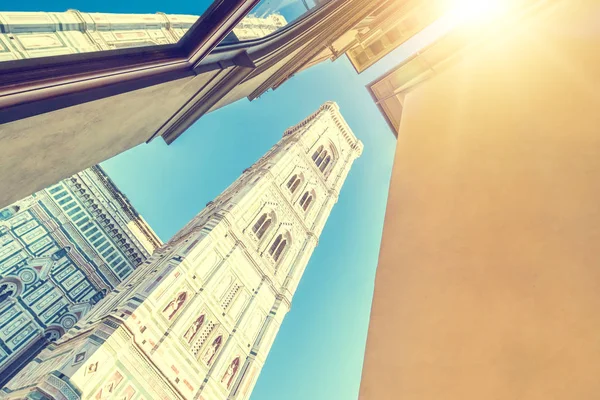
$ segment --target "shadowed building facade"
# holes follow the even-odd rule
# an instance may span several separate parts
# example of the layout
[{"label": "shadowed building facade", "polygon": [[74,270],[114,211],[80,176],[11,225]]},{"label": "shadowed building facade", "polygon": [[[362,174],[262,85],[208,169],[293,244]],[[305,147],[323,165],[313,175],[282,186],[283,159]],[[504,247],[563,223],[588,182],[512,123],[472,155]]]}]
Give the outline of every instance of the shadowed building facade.
[{"label": "shadowed building facade", "polygon": [[285,131],[282,139],[201,212],[114,291],[105,297],[89,315],[63,338],[46,349],[6,386],[4,398],[95,399],[121,398],[130,400],[147,399],[248,399],[285,315],[289,312],[293,296],[353,162],[362,154],[362,143],[356,139],[334,103],[327,103],[300,124]]},{"label": "shadowed building facade", "polygon": [[103,171],[98,167],[93,167],[0,210],[0,383],[3,387],[9,379],[46,345],[57,340],[87,314],[94,305],[128,276],[162,244],[160,240]]},{"label": "shadowed building facade", "polygon": [[360,395],[360,400],[473,400],[477,399],[564,400],[597,398],[600,392],[600,313],[600,270],[598,265],[600,178],[600,97],[600,32],[598,27],[599,3],[589,0],[513,2],[521,5],[494,22],[467,27],[451,33],[369,86],[398,139],[380,255]]}]

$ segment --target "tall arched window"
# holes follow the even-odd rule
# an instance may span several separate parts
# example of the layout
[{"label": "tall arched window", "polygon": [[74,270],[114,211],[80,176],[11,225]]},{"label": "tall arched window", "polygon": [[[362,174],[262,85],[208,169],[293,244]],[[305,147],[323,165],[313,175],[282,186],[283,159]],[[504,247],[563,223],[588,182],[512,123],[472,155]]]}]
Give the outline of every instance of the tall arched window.
[{"label": "tall arched window", "polygon": [[331,157],[328,155],[327,155],[324,160],[320,167],[320,171],[323,173],[329,164],[331,160]]},{"label": "tall arched window", "polygon": [[287,185],[287,186],[290,190],[291,188],[295,182],[297,178],[297,175],[296,174],[292,176],[288,182]]},{"label": "tall arched window", "polygon": [[272,219],[265,213],[260,217],[254,225],[253,228],[253,232],[256,234],[257,238],[261,239],[264,235],[270,226],[272,222]]},{"label": "tall arched window", "polygon": [[272,222],[272,221],[269,217],[261,227],[257,233],[257,237],[260,239],[262,238],[270,226]]},{"label": "tall arched window", "polygon": [[282,239],[282,235],[280,233],[272,244],[269,250],[269,254],[272,255],[274,254]]},{"label": "tall arched window", "polygon": [[304,204],[303,207],[304,211],[308,210],[309,207],[313,199],[312,195],[311,197],[310,195]]},{"label": "tall arched window", "polygon": [[273,256],[273,257],[275,261],[279,261],[280,258],[287,245],[287,240],[283,239],[277,248]]},{"label": "tall arched window", "polygon": [[324,160],[324,159],[327,155],[327,151],[325,149],[319,156],[315,162],[318,167],[320,167],[322,164]]},{"label": "tall arched window", "polygon": [[318,148],[315,152],[312,157],[313,161],[316,161],[320,154],[323,150],[323,146],[322,145],[318,147]]},{"label": "tall arched window", "polygon": [[297,179],[295,183],[293,185],[291,189],[291,192],[294,193],[298,187],[301,182],[301,178]]},{"label": "tall arched window", "polygon": [[309,194],[308,192],[305,192],[301,198],[299,202],[300,206],[303,206],[307,199]]},{"label": "tall arched window", "polygon": [[253,227],[253,232],[256,233],[264,223],[267,217],[267,214],[263,214],[257,221]]},{"label": "tall arched window", "polygon": [[309,207],[313,200],[313,197],[308,191],[304,193],[299,202],[300,206],[302,207],[304,211],[308,210]]},{"label": "tall arched window", "polygon": [[316,152],[314,153],[312,158],[316,165],[319,170],[324,173],[326,172],[328,167],[332,166],[332,161],[334,161],[334,152],[333,148],[329,149],[323,149],[323,146],[319,146]]},{"label": "tall arched window", "polygon": [[287,245],[287,240],[282,237],[284,236],[280,233],[272,244],[269,250],[269,254],[270,254],[274,261],[278,261],[281,257]]},{"label": "tall arched window", "polygon": [[301,182],[301,176],[299,176],[296,174],[295,173],[289,181],[288,180],[287,186],[291,193],[294,193],[298,187]]}]

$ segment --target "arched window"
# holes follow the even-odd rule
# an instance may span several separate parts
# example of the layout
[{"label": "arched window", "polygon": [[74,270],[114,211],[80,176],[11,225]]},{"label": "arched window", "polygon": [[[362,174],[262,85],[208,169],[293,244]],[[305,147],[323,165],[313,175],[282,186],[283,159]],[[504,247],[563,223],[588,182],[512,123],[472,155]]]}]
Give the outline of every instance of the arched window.
[{"label": "arched window", "polygon": [[260,239],[262,238],[270,226],[272,222],[273,221],[269,218],[261,227],[257,233],[257,237]]},{"label": "arched window", "polygon": [[287,240],[283,238],[283,234],[279,234],[271,246],[269,250],[269,254],[270,254],[274,261],[278,261],[281,257],[287,245]]},{"label": "arched window", "polygon": [[319,167],[322,165],[322,164],[325,158],[328,155],[326,150],[325,150],[321,152],[319,156],[315,162],[318,168]]},{"label": "arched window", "polygon": [[316,161],[320,154],[323,150],[323,146],[322,145],[318,147],[318,148],[315,152],[312,157],[313,161]]},{"label": "arched window", "polygon": [[272,219],[265,213],[260,217],[254,225],[253,228],[253,232],[256,234],[257,238],[261,239],[264,235],[270,226],[272,222]]},{"label": "arched window", "polygon": [[299,202],[300,206],[302,207],[305,203],[306,202],[309,195],[308,191],[307,193],[306,191],[301,198]]},{"label": "arched window", "polygon": [[308,191],[304,193],[299,202],[300,206],[302,207],[304,211],[308,210],[309,207],[313,200],[313,197]]},{"label": "arched window", "polygon": [[320,171],[323,173],[329,164],[331,160],[331,157],[328,155],[327,155],[324,160],[320,167]]},{"label": "arched window", "polygon": [[269,254],[272,255],[274,254],[282,239],[282,235],[280,233],[272,244],[269,250]]},{"label": "arched window", "polygon": [[253,232],[256,233],[257,233],[260,228],[264,223],[267,217],[267,214],[263,214],[257,221],[253,227]]},{"label": "arched window", "polygon": [[274,254],[273,257],[275,261],[279,261],[280,258],[287,245],[287,241],[286,240],[282,240]]},{"label": "arched window", "polygon": [[301,182],[301,179],[298,179],[293,185],[291,189],[291,192],[294,193],[298,187]]},{"label": "arched window", "polygon": [[299,176],[296,174],[294,175],[293,175],[291,179],[288,181],[287,186],[291,193],[294,193],[298,187],[301,182],[301,176]]},{"label": "arched window", "polygon": [[308,210],[309,207],[313,199],[312,195],[311,197],[310,195],[304,204],[303,207],[304,211]]},{"label": "arched window", "polygon": [[334,153],[336,153],[332,147],[328,149],[323,149],[323,146],[319,146],[316,152],[314,153],[312,158],[316,165],[322,173],[325,173],[329,167],[333,164],[335,157]]},{"label": "arched window", "polygon": [[287,187],[291,190],[292,187],[296,180],[297,176],[296,174],[294,175],[293,175],[289,181],[288,180]]}]

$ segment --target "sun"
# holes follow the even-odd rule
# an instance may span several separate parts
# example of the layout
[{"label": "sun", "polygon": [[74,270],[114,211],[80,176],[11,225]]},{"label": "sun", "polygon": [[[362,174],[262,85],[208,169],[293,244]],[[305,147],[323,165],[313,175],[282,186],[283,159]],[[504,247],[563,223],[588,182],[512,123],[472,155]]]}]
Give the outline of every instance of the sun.
[{"label": "sun", "polygon": [[457,23],[479,24],[489,22],[501,16],[507,11],[509,0],[447,0],[449,9],[448,16]]}]

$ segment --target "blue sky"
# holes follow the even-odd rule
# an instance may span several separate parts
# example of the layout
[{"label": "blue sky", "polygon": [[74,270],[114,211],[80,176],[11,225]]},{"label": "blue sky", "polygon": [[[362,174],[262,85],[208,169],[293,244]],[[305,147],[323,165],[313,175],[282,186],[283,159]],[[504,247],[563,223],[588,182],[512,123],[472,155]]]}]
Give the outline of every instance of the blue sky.
[{"label": "blue sky", "polygon": [[[357,398],[372,295],[390,176],[396,141],[364,86],[421,47],[438,34],[434,28],[390,54],[383,61],[358,76],[345,57],[316,66],[295,76],[280,88],[251,103],[245,99],[203,117],[169,147],[161,139],[142,145],[101,164],[163,241],[167,240],[281,138],[285,129],[301,121],[327,100],[337,101],[343,115],[356,135],[364,144],[364,154],[355,163],[341,192],[339,201],[333,210],[293,301],[292,308],[280,330],[251,399],[256,400],[352,400]],[[24,3],[2,4],[3,11],[64,11],[69,8],[94,12],[157,12],[199,14],[206,6],[207,0],[197,2],[144,0],[55,0],[51,4],[40,0],[30,0]]]}]

